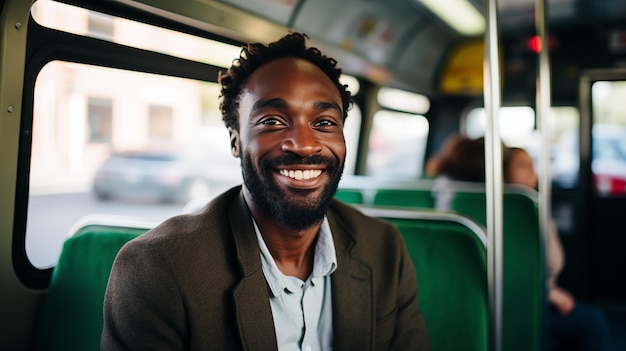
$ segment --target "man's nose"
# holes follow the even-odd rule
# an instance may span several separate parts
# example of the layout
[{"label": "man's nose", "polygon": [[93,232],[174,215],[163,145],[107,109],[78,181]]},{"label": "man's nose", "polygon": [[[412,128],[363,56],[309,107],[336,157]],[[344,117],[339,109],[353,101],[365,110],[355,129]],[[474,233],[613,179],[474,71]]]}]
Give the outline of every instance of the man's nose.
[{"label": "man's nose", "polygon": [[287,134],[285,139],[282,141],[281,146],[282,151],[296,154],[302,157],[306,157],[322,151],[322,145],[319,141],[316,135],[317,132],[307,124],[295,124]]}]

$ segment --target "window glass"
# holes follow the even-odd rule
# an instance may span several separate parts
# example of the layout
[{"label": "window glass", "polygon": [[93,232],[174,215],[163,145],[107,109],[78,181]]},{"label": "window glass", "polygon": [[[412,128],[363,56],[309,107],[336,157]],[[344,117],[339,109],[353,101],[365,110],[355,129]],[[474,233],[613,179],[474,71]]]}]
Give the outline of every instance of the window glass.
[{"label": "window glass", "polygon": [[[535,122],[535,114],[532,108],[525,106],[519,107],[502,107],[500,110],[499,120],[500,134],[502,141],[509,146],[520,146],[529,135],[533,133]],[[475,108],[470,111],[466,118],[466,133],[469,137],[474,138],[484,136],[487,121],[484,108]]]},{"label": "window glass", "polygon": [[110,143],[112,136],[112,122],[113,100],[106,98],[100,98],[88,97],[87,118],[87,137],[89,143]]},{"label": "window glass", "polygon": [[49,0],[39,0],[34,3],[32,10],[32,15],[36,22],[43,26],[79,35],[92,37],[120,44],[163,53],[227,68],[231,66],[233,59],[239,56],[241,48],[239,47],[166,29],[138,22],[112,16]]},{"label": "window glass", "polygon": [[425,114],[430,109],[430,101],[423,95],[397,89],[387,87],[383,87],[378,90],[377,97],[378,103],[382,106],[391,109],[418,114]]},{"label": "window glass", "polygon": [[429,129],[428,122],[424,116],[383,110],[374,113],[373,124],[369,140],[369,150],[367,158],[367,175],[376,176],[388,176],[396,178],[417,178],[421,176],[427,137]]},{"label": "window glass", "polygon": [[170,141],[173,137],[172,133],[173,125],[173,109],[171,106],[153,105],[148,106],[149,115],[149,136],[152,141]]},{"label": "window glass", "polygon": [[551,108],[550,123],[552,130],[551,167],[552,181],[555,186],[566,188],[573,188],[577,186],[580,160],[579,143],[580,114],[578,109],[573,107],[564,106]]},{"label": "window glass", "polygon": [[349,175],[354,175],[356,167],[356,159],[358,151],[358,144],[362,119],[361,111],[358,105],[353,104],[352,109],[348,111],[348,115],[345,122],[343,131],[346,144],[346,157],[344,169],[344,174]]},{"label": "window glass", "polygon": [[626,196],[626,112],[622,105],[626,99],[626,81],[599,81],[592,84],[592,98],[593,118],[594,122],[592,132],[592,171],[596,194],[603,196]]},{"label": "window glass", "polygon": [[231,186],[242,183],[239,161],[231,155],[229,138],[218,107],[219,86],[214,83],[65,62],[53,61],[44,66],[37,79],[35,89],[30,180],[30,192],[25,249],[31,262],[37,268],[47,268],[55,265],[63,243],[72,225],[83,216],[95,213],[133,216],[161,221],[181,212],[186,202],[198,198],[206,200]]},{"label": "window glass", "polygon": [[[356,104],[352,104],[352,108],[348,111],[348,115],[344,124],[344,135],[347,151],[344,169],[344,174],[349,175],[354,175],[356,168],[356,160],[358,151],[358,147],[362,118],[360,107]],[[339,77],[341,83],[348,86],[348,90],[353,97],[360,92],[360,84],[357,78],[343,74]]]}]

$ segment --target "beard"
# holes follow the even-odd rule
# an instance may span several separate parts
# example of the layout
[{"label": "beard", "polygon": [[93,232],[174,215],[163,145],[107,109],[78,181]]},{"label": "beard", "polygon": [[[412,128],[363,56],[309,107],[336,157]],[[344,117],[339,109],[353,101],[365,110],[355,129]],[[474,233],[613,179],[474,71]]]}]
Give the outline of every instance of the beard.
[{"label": "beard", "polygon": [[[263,159],[259,166],[259,173],[255,172],[251,159],[247,152],[241,152],[241,166],[244,183],[251,195],[254,202],[288,228],[292,230],[303,230],[311,227],[323,219],[332,201],[342,175],[344,164],[337,159],[318,155],[302,158],[296,155],[290,155],[269,159]],[[274,179],[274,171],[277,166],[292,164],[325,164],[328,180],[319,196],[312,195],[315,190],[303,189],[293,189],[290,191],[296,195],[291,197],[282,190]],[[240,150],[244,150],[240,145]]]}]

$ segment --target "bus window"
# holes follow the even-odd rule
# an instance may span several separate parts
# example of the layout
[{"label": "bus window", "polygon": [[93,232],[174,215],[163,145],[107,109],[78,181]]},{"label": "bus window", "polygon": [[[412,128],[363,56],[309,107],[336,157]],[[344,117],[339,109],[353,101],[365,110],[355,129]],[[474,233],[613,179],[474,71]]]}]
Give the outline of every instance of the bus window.
[{"label": "bus window", "polygon": [[[572,188],[576,186],[579,166],[578,137],[580,114],[577,108],[569,106],[555,106],[550,109],[549,121],[552,134],[551,141],[551,168],[552,180],[555,185],[565,188]],[[537,164],[539,156],[540,134],[535,128],[535,114],[533,109],[527,106],[501,107],[499,118],[500,135],[503,143],[510,147],[521,147],[527,150]],[[486,124],[486,116],[483,108],[475,108],[470,110],[465,119],[464,133],[472,138],[484,136]]]},{"label": "bus window", "polygon": [[369,151],[367,157],[367,175],[400,178],[419,178],[422,173],[426,143],[429,127],[428,122],[424,116],[385,110],[375,112],[373,119],[373,123],[369,141]]},{"label": "bus window", "polygon": [[43,268],[54,266],[68,230],[81,217],[93,213],[130,215],[159,221],[179,213],[184,203],[198,197],[207,198],[241,182],[239,160],[231,156],[229,138],[218,107],[219,85],[214,83],[65,62],[51,61],[40,71],[35,87],[30,178],[30,191],[26,237],[26,252],[34,267]]},{"label": "bus window", "polygon": [[[182,211],[185,202],[198,198],[206,199],[241,181],[239,161],[230,154],[228,133],[222,122],[218,104],[219,85],[215,83],[52,60],[37,75],[34,96],[32,138],[25,248],[27,256],[33,266],[40,269],[53,268],[70,227],[81,217],[91,214],[120,214],[161,221]],[[32,16],[41,25],[62,31],[211,64],[227,68],[240,51],[238,47],[53,1],[43,0],[33,3]]]},{"label": "bus window", "polygon": [[598,195],[605,196],[626,196],[626,113],[623,109],[623,102],[626,98],[626,81],[597,81],[592,86],[593,125],[592,134],[592,170],[595,190]]},{"label": "bus window", "polygon": [[425,114],[430,109],[430,102],[427,97],[415,93],[387,87],[381,87],[377,94],[377,100],[380,105],[391,109],[417,114]]},{"label": "bus window", "polygon": [[[349,175],[355,174],[356,168],[356,161],[358,150],[358,145],[360,130],[361,129],[362,115],[360,108],[357,104],[353,104],[351,109],[348,111],[348,115],[344,125],[344,129],[343,129],[347,152],[345,161],[344,174]],[[347,85],[352,97],[358,94],[360,90],[360,84],[357,78],[348,75],[342,74],[340,78],[340,83]]]},{"label": "bus window", "polygon": [[429,129],[428,120],[422,115],[430,109],[430,102],[424,95],[387,87],[381,87],[377,93],[377,102],[381,107],[396,110],[394,111],[384,109],[376,112],[373,117],[373,122],[369,140],[369,146],[367,157],[366,175],[377,176],[407,178],[418,178],[422,176],[426,143]]},{"label": "bus window", "polygon": [[358,143],[361,125],[362,117],[361,111],[358,105],[354,104],[348,112],[348,115],[345,122],[343,131],[347,149],[344,170],[344,174],[349,175],[354,175],[356,170],[356,161],[358,150]]},{"label": "bus window", "polygon": [[[533,109],[527,106],[519,106],[515,107],[501,107],[499,121],[501,138],[504,143],[509,146],[520,146],[533,132],[535,122],[535,118]],[[486,115],[483,108],[475,108],[470,111],[466,118],[466,128],[465,133],[472,138],[476,138],[484,136],[486,125]]]},{"label": "bus window", "polygon": [[552,143],[551,166],[552,181],[554,185],[563,188],[571,189],[577,186],[580,161],[580,155],[578,143],[579,138],[580,118],[580,114],[578,108],[569,106],[562,106],[560,107],[552,107],[550,117],[552,132]]}]

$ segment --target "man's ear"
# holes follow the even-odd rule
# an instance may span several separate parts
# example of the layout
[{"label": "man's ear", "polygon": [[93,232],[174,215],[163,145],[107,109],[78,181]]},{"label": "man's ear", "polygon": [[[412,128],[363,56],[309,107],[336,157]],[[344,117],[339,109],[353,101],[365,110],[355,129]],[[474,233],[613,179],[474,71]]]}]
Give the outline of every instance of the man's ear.
[{"label": "man's ear", "polygon": [[240,157],[239,142],[239,133],[231,127],[228,127],[228,131],[230,136],[230,140],[231,152],[233,156],[237,158]]}]

